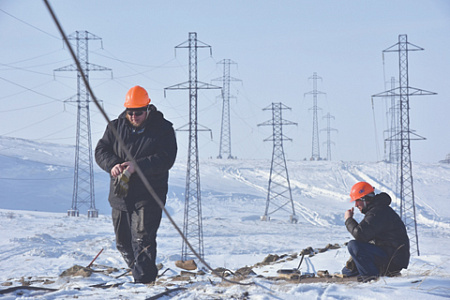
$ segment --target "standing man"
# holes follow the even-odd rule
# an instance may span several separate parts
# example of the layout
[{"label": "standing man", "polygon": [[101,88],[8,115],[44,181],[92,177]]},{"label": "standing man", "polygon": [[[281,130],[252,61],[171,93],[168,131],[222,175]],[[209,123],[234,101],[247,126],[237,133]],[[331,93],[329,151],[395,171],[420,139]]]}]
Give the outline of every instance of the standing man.
[{"label": "standing man", "polygon": [[110,185],[109,201],[112,208],[112,217],[116,239],[116,246],[131,270],[136,283],[149,283],[155,281],[158,272],[155,261],[156,257],[156,238],[162,215],[162,209],[144,185],[143,181],[135,171],[136,166],[132,162],[121,147],[111,127],[115,128],[130,153],[161,201],[165,204],[168,190],[168,182],[169,170],[173,165],[176,157],[177,149],[175,134],[171,123],[164,118],[154,105],[150,104],[150,99],[145,89],[139,86],[135,86],[128,91],[124,105],[126,110],[120,114],[118,118],[110,122],[103,136],[99,141],[95,150],[96,161],[101,168],[110,174],[111,178]]},{"label": "standing man", "polygon": [[404,224],[396,212],[390,206],[391,198],[387,193],[382,193],[375,195],[374,189],[368,182],[358,182],[352,188],[350,194],[351,200],[364,216],[363,220],[359,223],[353,218],[354,212],[354,207],[345,212],[345,224],[347,229],[355,239],[350,241],[347,246],[353,262],[349,261],[342,271],[343,274],[349,276],[359,276],[358,281],[366,282],[377,278],[384,275],[392,276],[400,274],[400,270],[408,267],[410,256],[410,251],[409,240]]}]

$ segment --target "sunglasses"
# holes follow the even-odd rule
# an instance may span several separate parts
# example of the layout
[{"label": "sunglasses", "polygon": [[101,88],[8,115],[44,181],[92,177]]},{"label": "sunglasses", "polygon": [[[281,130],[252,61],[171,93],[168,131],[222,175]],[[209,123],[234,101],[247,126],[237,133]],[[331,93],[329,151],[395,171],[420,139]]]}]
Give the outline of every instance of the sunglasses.
[{"label": "sunglasses", "polygon": [[144,111],[127,111],[127,114],[130,116],[134,116],[132,115],[136,116],[140,116],[143,115]]}]

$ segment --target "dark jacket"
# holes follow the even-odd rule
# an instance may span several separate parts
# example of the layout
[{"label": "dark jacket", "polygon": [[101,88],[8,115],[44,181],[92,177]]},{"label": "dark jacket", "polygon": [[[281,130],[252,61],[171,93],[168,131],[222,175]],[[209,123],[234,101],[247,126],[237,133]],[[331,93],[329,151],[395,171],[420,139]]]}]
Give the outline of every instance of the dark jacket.
[{"label": "dark jacket", "polygon": [[[164,118],[162,113],[158,111],[155,106],[150,105],[149,115],[144,125],[140,128],[133,128],[126,118],[126,112],[121,113],[119,117],[111,122],[107,127],[103,136],[99,141],[95,150],[95,158],[98,165],[104,170],[109,173],[116,164],[130,161],[116,139],[110,126],[114,126],[141,170],[153,188],[162,198],[164,202],[168,188],[168,182],[169,170],[173,165],[176,157],[177,149],[175,134],[171,123]],[[109,200],[111,207],[124,211],[136,209],[145,205],[148,206],[159,207],[156,202],[147,190],[136,172],[130,176],[128,194],[125,198],[117,197],[113,192],[113,187],[114,179],[111,175]]]},{"label": "dark jacket", "polygon": [[383,249],[391,260],[389,266],[389,271],[396,271],[408,267],[410,256],[410,251],[409,240],[404,223],[396,212],[390,207],[391,201],[391,197],[385,193],[380,193],[374,197],[374,199],[367,202],[368,206],[362,211],[365,215],[362,221],[358,224],[354,218],[348,218],[345,223],[347,229],[357,241],[366,242],[371,242]]}]

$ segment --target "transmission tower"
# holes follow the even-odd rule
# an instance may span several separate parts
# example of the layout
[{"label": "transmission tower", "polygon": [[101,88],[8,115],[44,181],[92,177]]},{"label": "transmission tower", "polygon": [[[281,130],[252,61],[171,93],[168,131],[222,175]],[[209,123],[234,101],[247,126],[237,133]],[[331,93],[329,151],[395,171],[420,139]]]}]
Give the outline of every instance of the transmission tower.
[{"label": "transmission tower", "polygon": [[[82,74],[75,64],[56,69],[55,71],[77,71],[77,99],[68,101],[77,103],[77,125],[76,142],[73,192],[72,205],[68,212],[68,216],[79,216],[79,206],[86,205],[89,207],[88,212],[88,217],[98,217],[98,211],[95,207],[94,182],[92,147],[91,134],[89,104],[90,102],[89,93],[82,78]],[[77,31],[68,36],[68,40],[76,40],[77,58],[88,81],[89,79],[89,71],[111,71],[111,69],[96,65],[88,62],[88,44],[89,40],[102,40],[88,31]]]},{"label": "transmission tower", "polygon": [[[397,97],[395,95],[391,95],[390,98],[391,102],[389,111],[388,116],[388,122],[390,119],[390,128],[387,129],[388,134],[388,138],[385,139],[385,143],[387,142],[389,146],[388,155],[386,160],[390,163],[390,174],[395,174],[392,180],[395,184],[395,193],[400,195],[400,177],[399,175],[401,170],[400,157],[401,148],[399,136],[400,136],[400,104]],[[396,84],[395,77],[391,77],[391,90],[394,90],[396,88]]]},{"label": "transmission tower", "polygon": [[[183,48],[187,48],[189,52],[189,81],[165,88],[165,90],[189,90],[189,123],[181,128],[176,130],[189,132],[188,155],[186,179],[184,220],[183,233],[187,240],[194,241],[191,244],[197,247],[196,251],[203,259],[204,253],[202,221],[201,200],[199,166],[198,145],[197,132],[203,129],[198,129],[197,114],[197,101],[198,89],[220,89],[220,87],[198,81],[197,78],[197,48],[209,48],[212,55],[211,46],[205,44],[197,40],[197,34],[190,31],[188,40],[175,47],[175,49]],[[182,247],[182,260],[186,261],[192,252],[183,238]]]},{"label": "transmission tower", "polygon": [[230,76],[230,64],[236,64],[235,62],[229,59],[224,59],[217,64],[224,64],[223,76],[214,80],[222,80],[222,97],[223,101],[221,131],[219,153],[218,158],[221,159],[225,157],[229,159],[233,159],[231,148],[231,139],[230,116],[230,98],[234,98],[230,94],[230,81],[242,81]]},{"label": "transmission tower", "polygon": [[[391,102],[389,111],[388,116],[388,120],[390,120],[390,127],[387,131],[389,136],[385,141],[388,142],[388,150],[387,161],[391,163],[398,163],[400,160],[400,144],[398,138],[391,138],[396,136],[400,132],[399,127],[399,115],[400,107],[395,95],[391,95],[390,98]],[[396,86],[395,77],[391,77],[391,90],[394,90]]]},{"label": "transmission tower", "polygon": [[330,123],[331,123],[330,119],[336,119],[330,113],[326,113],[328,114],[322,118],[327,118],[327,126],[326,128],[321,130],[322,131],[326,131],[327,135],[327,143],[326,141],[327,149],[327,160],[330,161],[331,161],[331,144],[333,144],[335,143],[331,141],[331,132],[334,131],[338,131],[337,129],[331,128]]},{"label": "transmission tower", "polygon": [[318,98],[317,100],[319,94],[326,94],[322,92],[317,90],[317,80],[322,78],[318,76],[316,72],[314,72],[312,77],[308,78],[313,80],[313,90],[307,93],[304,94],[307,95],[313,95],[313,106],[311,109],[313,112],[313,121],[312,144],[312,155],[310,160],[316,160],[316,161],[320,160],[319,134],[318,125],[318,121],[317,112],[319,108],[318,109],[317,102]]},{"label": "transmission tower", "polygon": [[[264,141],[273,141],[273,147],[272,158],[265,212],[261,219],[264,221],[270,220],[270,215],[282,209],[288,211],[286,207],[290,204],[292,211],[290,218],[291,223],[297,223],[298,220],[296,216],[291,190],[289,178],[283,146],[283,140],[293,140],[283,135],[282,128],[283,125],[297,125],[297,123],[290,122],[282,119],[282,110],[290,108],[280,103],[273,103],[262,110],[272,110],[272,120],[267,121],[257,125],[260,126],[267,126],[269,125],[273,127],[273,133],[271,137],[265,139]],[[275,208],[269,212],[269,207],[271,203]]]},{"label": "transmission tower", "polygon": [[[420,256],[419,248],[416,217],[412,170],[410,141],[419,139],[423,140],[424,138],[413,133],[410,129],[409,104],[409,96],[422,95],[437,95],[435,93],[415,88],[409,86],[408,69],[408,51],[417,51],[425,49],[412,44],[407,41],[407,35],[403,34],[398,36],[398,43],[383,51],[383,52],[398,52],[399,56],[399,87],[372,96],[374,97],[398,96],[400,100],[400,122],[399,126],[400,130],[398,134],[391,138],[400,141],[400,198],[401,202],[400,209],[400,215],[407,229],[410,238],[411,250],[413,252],[417,251],[417,255]],[[411,138],[412,134],[416,138]]]}]

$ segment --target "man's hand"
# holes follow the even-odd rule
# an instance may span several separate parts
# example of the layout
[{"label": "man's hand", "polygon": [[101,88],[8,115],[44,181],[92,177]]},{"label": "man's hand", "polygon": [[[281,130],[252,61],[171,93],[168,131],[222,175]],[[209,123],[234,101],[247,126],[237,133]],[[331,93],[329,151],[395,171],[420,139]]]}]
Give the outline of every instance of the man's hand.
[{"label": "man's hand", "polygon": [[122,165],[124,164],[116,164],[111,170],[111,176],[115,178],[121,174],[126,168],[127,167]]},{"label": "man's hand", "polygon": [[135,168],[132,162],[130,161],[126,161],[128,162],[125,162],[120,165],[123,170],[127,169],[130,174],[133,174],[135,172]]},{"label": "man's hand", "polygon": [[352,208],[348,210],[345,212],[345,216],[344,217],[346,221],[348,218],[352,218],[354,214],[354,207],[352,207]]},{"label": "man's hand", "polygon": [[114,194],[119,197],[124,197],[127,195],[129,186],[128,183],[129,183],[129,179],[131,175],[127,168],[124,171],[115,178],[114,185]]}]

